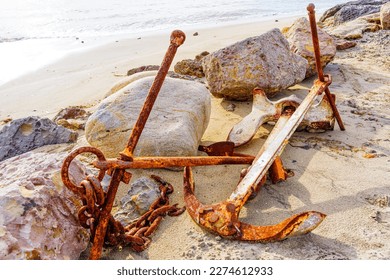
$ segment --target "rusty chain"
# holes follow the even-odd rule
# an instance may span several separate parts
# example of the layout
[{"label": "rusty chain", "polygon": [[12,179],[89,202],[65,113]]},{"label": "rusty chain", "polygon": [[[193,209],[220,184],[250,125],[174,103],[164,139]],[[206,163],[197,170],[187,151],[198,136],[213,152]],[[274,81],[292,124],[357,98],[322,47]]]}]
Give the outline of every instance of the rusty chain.
[{"label": "rusty chain", "polygon": [[[164,216],[177,216],[181,214],[185,211],[185,207],[178,209],[177,204],[169,205],[169,196],[173,191],[173,186],[156,175],[149,176],[156,181],[159,185],[160,196],[151,204],[148,211],[130,224],[126,226],[123,225],[110,214],[107,230],[104,241],[105,246],[126,246],[138,252],[145,250],[151,242],[150,235],[154,233]],[[91,241],[94,239],[97,225],[98,225],[101,212],[105,202],[107,194],[104,190],[98,177],[89,174],[76,188],[67,186],[72,191],[81,197],[82,205],[78,211],[78,217],[80,225],[90,231],[91,235]]]}]

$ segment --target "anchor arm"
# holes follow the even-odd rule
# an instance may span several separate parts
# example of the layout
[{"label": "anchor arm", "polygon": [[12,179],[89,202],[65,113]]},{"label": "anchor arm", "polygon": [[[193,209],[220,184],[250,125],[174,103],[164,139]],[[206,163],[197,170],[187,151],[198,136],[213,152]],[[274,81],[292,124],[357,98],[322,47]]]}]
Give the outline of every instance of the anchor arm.
[{"label": "anchor arm", "polygon": [[318,95],[322,94],[328,83],[317,81],[314,84],[309,93],[292,115],[287,108],[278,121],[273,131],[262,148],[258,153],[253,163],[248,169],[245,176],[239,183],[235,190],[227,200],[220,203],[209,205],[203,205],[196,197],[194,193],[195,186],[191,169],[190,167],[186,167],[184,171],[184,198],[187,206],[187,210],[193,220],[205,229],[224,237],[234,239],[260,242],[275,241],[281,240],[293,236],[301,235],[309,232],[318,226],[326,216],[319,212],[311,211],[295,215],[275,225],[261,226],[255,226],[240,222],[238,218],[241,209],[258,184],[264,183],[263,179],[272,162],[279,156],[288,142],[288,140],[302,121],[305,115]]}]

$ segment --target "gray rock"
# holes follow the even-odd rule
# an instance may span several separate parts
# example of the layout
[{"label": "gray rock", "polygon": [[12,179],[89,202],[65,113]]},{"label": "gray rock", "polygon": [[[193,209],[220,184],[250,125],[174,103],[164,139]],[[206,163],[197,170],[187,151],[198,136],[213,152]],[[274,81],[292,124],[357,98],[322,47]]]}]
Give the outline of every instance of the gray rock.
[{"label": "gray rock", "polygon": [[[211,103],[210,96],[205,86],[199,83],[166,77],[164,82],[136,148],[134,154],[138,156],[193,156],[197,154],[197,149],[202,136],[207,127],[210,116]],[[86,139],[93,146],[100,148],[107,157],[116,157],[125,147],[136,120],[143,105],[146,96],[155,77],[145,77],[134,82],[102,101],[96,112],[91,115],[86,124]]]},{"label": "gray rock", "polygon": [[390,2],[389,2],[385,4],[381,7],[380,14],[380,18],[381,24],[383,29],[387,30],[390,29]]},{"label": "gray rock", "polygon": [[21,119],[13,120],[2,128],[0,132],[0,161],[32,150],[45,145],[67,143],[76,141],[78,134],[74,132],[56,124],[48,118],[32,117],[27,117]]},{"label": "gray rock", "polygon": [[266,92],[268,96],[272,96],[280,90],[285,89],[302,81],[305,77],[307,61],[298,55],[290,51],[288,42],[279,29],[274,29],[264,34],[259,36],[248,38],[210,54],[203,59],[203,69],[211,93],[217,97],[222,97],[232,100],[247,100],[252,98],[252,90],[256,87],[260,87]]},{"label": "gray rock", "polygon": [[115,213],[114,217],[118,220],[125,226],[129,224],[135,220],[148,211],[152,203],[159,197],[160,193],[159,188],[159,184],[154,180],[148,177],[141,177],[132,183],[127,195],[123,196],[120,202],[120,206],[119,210]]},{"label": "gray rock", "polygon": [[[0,162],[0,259],[78,259],[82,251],[86,250],[89,240],[89,233],[78,224],[77,211],[81,202],[62,183],[59,170],[67,153],[56,153],[56,154],[29,152]],[[85,176],[84,169],[74,161],[70,167],[72,176],[75,183],[79,183]]]},{"label": "gray rock", "polygon": [[[310,24],[306,18],[303,17],[298,19],[293,23],[291,27],[284,29],[283,32],[289,42],[291,51],[305,58],[308,62],[308,67],[306,73],[306,77],[310,77],[317,74],[316,68],[316,64],[313,45],[312,40]],[[321,65],[323,69],[328,63],[332,61],[336,53],[336,46],[331,36],[320,28],[317,28],[321,54]]]},{"label": "gray rock", "polygon": [[345,22],[353,20],[362,16],[379,12],[381,5],[385,4],[388,0],[377,1],[375,0],[362,0],[358,1],[352,1],[345,3],[337,5],[331,8],[324,12],[323,16],[321,17],[319,21],[324,23],[328,21],[328,25],[339,25]]},{"label": "gray rock", "polygon": [[145,65],[147,66],[142,66],[128,70],[127,75],[128,76],[130,76],[137,73],[147,71],[152,71],[159,70],[160,65]]}]

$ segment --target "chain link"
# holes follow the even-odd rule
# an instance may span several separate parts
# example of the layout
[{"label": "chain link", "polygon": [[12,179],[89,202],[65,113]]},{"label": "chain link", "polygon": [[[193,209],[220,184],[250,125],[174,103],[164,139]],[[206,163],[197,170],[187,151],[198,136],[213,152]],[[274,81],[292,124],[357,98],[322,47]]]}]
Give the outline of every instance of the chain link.
[{"label": "chain link", "polygon": [[[177,204],[169,205],[169,195],[174,192],[172,185],[168,183],[158,176],[150,175],[159,185],[160,195],[151,205],[148,211],[141,216],[135,221],[125,227],[111,215],[110,216],[104,243],[107,246],[127,246],[138,252],[145,250],[151,242],[150,235],[154,233],[165,215],[176,216],[181,214],[185,211],[185,207],[179,209]],[[93,240],[107,193],[104,191],[98,178],[92,175],[88,175],[78,186],[78,190],[83,204],[78,211],[78,218],[81,226],[90,230],[91,236],[91,240]]]}]

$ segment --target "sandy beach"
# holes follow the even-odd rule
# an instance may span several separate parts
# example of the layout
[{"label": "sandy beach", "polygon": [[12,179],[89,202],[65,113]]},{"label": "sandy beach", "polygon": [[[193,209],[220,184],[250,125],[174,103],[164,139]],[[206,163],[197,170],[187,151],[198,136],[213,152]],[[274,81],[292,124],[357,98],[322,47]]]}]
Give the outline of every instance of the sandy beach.
[{"label": "sandy beach", "polygon": [[[390,68],[383,55],[384,46],[371,40],[376,33],[370,33],[362,38],[355,48],[337,52],[335,59],[324,70],[334,78],[329,90],[336,95],[336,102],[347,129],[341,132],[336,123],[334,131],[319,133],[296,132],[282,155],[283,164],[296,174],[284,182],[273,185],[268,181],[255,199],[248,202],[242,210],[240,219],[245,222],[258,225],[275,224],[294,214],[310,210],[319,211],[328,215],[323,223],[310,234],[276,243],[252,243],[228,240],[204,231],[198,227],[186,212],[177,217],[165,217],[159,228],[152,236],[152,243],[145,252],[137,253],[126,248],[104,250],[104,259],[190,259],[390,259],[390,211],[389,158],[390,150],[389,137],[390,125],[389,116]],[[9,118],[15,119],[34,115],[51,118],[63,108],[76,105],[85,107],[92,112],[114,84],[123,79],[129,69],[151,64],[160,64],[169,43],[169,33],[147,35],[121,40],[83,52],[74,53],[55,63],[0,86],[0,121]],[[272,29],[290,26],[297,17],[204,29],[183,30],[187,36],[185,43],[179,49],[172,65],[183,59],[192,58],[204,51],[212,52],[228,45],[249,37],[259,35]],[[214,203],[227,199],[237,184],[241,169],[246,166],[230,166],[194,167],[197,197],[204,203]],[[202,145],[225,140],[231,128],[251,111],[251,102],[234,102],[212,97],[212,111],[209,125],[202,139]],[[135,170],[133,178],[157,174],[173,185],[175,189],[170,202],[183,205],[183,176],[181,172],[165,170]],[[250,143],[239,148],[237,152],[255,155],[273,127],[265,124]],[[281,92],[273,99],[281,98],[292,93],[303,97],[314,82],[311,77],[292,89]],[[81,132],[77,144],[42,147],[40,151],[70,150],[76,147],[89,145]],[[120,185],[117,200],[127,193],[128,186]],[[235,111],[225,110],[231,104],[235,105]],[[88,249],[80,258],[88,258]],[[387,31],[383,36],[389,36]]]}]

